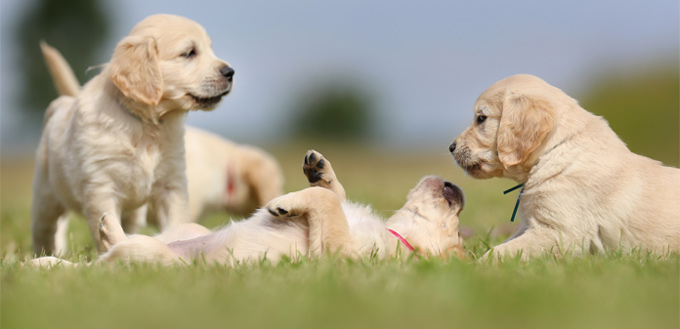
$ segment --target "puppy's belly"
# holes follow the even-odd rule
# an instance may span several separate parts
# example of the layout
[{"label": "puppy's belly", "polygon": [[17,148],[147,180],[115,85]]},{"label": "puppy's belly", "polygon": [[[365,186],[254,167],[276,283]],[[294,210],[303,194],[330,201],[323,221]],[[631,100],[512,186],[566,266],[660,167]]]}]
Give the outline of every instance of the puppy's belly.
[{"label": "puppy's belly", "polygon": [[213,237],[212,235],[208,235],[188,240],[182,240],[169,243],[168,247],[180,257],[187,260],[195,258],[205,252],[209,242]]}]

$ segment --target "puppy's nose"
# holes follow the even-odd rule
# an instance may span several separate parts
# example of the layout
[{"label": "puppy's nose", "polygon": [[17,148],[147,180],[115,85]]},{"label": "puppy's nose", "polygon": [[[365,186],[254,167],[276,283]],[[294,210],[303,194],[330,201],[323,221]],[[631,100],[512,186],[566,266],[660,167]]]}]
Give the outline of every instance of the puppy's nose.
[{"label": "puppy's nose", "polygon": [[224,65],[220,70],[221,75],[228,79],[230,82],[233,80],[233,76],[235,72],[230,66]]},{"label": "puppy's nose", "polygon": [[455,141],[449,146],[449,150],[452,154],[455,150],[456,146],[456,142]]}]

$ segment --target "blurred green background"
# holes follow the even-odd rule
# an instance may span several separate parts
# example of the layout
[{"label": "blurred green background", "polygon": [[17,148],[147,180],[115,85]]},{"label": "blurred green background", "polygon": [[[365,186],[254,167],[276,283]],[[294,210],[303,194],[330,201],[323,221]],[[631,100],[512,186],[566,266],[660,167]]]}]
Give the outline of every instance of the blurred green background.
[{"label": "blurred green background", "polygon": [[651,62],[641,66],[618,71],[608,72],[594,79],[589,90],[579,98],[581,105],[592,112],[602,116],[608,121],[611,127],[628,146],[631,151],[661,161],[665,164],[676,167],[680,164],[680,89],[678,60],[666,62]]}]

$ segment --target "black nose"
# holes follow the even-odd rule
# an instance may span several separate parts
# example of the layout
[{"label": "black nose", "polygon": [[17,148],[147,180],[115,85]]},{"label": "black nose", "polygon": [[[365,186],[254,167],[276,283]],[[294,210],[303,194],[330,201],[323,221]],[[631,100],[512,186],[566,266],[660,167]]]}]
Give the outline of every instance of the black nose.
[{"label": "black nose", "polygon": [[449,150],[452,154],[454,152],[456,147],[456,143],[454,142],[449,146]]},{"label": "black nose", "polygon": [[235,72],[230,66],[224,66],[220,69],[220,73],[226,78],[231,82],[233,80],[233,76]]}]

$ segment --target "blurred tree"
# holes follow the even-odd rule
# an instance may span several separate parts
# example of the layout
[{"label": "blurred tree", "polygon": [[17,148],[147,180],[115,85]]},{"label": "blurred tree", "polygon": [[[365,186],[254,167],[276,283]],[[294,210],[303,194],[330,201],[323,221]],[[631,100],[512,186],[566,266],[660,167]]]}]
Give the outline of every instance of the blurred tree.
[{"label": "blurred tree", "polygon": [[375,124],[375,116],[371,96],[358,84],[343,80],[334,80],[325,83],[317,84],[308,92],[301,96],[298,105],[294,111],[292,130],[297,138],[335,141],[358,140],[364,139],[369,136]]},{"label": "blurred tree", "polygon": [[628,68],[623,69],[606,74],[594,84],[587,94],[580,97],[580,102],[583,107],[596,114],[603,116],[609,123],[611,127],[628,146],[631,151],[661,161],[665,164],[677,167],[680,163],[680,79],[678,73],[679,69],[677,60],[666,64],[652,65],[641,70],[632,71]]},{"label": "blurred tree", "polygon": [[101,59],[94,58],[102,43],[106,41],[110,28],[109,9],[108,11],[104,0],[37,0],[32,3],[19,20],[14,34],[16,38],[15,42],[18,46],[18,65],[23,78],[18,97],[18,103],[26,115],[30,116],[29,120],[40,119],[47,105],[58,96],[45,65],[39,45],[39,40],[44,40],[61,51],[73,68],[81,84],[86,81],[85,72],[86,68],[92,65],[100,64]]}]

